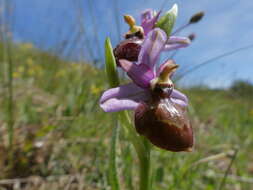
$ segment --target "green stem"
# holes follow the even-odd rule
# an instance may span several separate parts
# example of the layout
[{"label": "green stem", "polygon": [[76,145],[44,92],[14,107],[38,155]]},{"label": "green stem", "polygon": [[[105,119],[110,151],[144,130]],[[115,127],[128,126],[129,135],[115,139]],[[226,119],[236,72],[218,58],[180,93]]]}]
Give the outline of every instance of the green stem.
[{"label": "green stem", "polygon": [[133,127],[133,126],[129,117],[128,113],[126,111],[121,113],[120,112],[119,117],[120,121],[125,128],[128,133],[129,140],[130,140],[133,145],[138,156],[138,158],[141,158],[143,154],[144,151],[145,153],[145,147],[143,143]]},{"label": "green stem", "polygon": [[147,139],[143,137],[143,139],[142,140],[145,147],[145,152],[143,152],[143,154],[141,158],[139,158],[140,162],[140,181],[139,190],[148,190],[152,187],[149,186],[151,185],[150,180],[150,150],[150,145]]},{"label": "green stem", "polygon": [[117,170],[116,155],[116,149],[118,136],[119,130],[118,123],[116,115],[114,115],[113,119],[115,122],[114,127],[112,132],[111,143],[110,157],[109,166],[109,180],[111,187],[112,190],[119,190],[120,188],[118,178]]},{"label": "green stem", "polygon": [[137,134],[133,127],[130,119],[127,113],[128,112],[124,112],[120,114],[120,120],[123,125],[126,129],[129,135],[129,139],[130,139],[133,145],[138,156],[139,162],[140,163],[139,168],[139,176],[140,180],[139,181],[139,190],[149,190],[150,188],[151,183],[150,182],[150,144],[146,138],[138,135]]}]

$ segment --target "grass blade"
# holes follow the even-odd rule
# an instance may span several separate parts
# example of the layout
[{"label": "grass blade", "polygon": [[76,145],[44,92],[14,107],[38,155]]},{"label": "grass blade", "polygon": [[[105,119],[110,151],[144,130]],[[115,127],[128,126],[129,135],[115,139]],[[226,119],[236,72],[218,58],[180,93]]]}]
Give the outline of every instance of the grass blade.
[{"label": "grass blade", "polygon": [[109,169],[109,181],[112,190],[118,190],[120,189],[119,184],[117,169],[116,154],[116,150],[118,135],[119,129],[117,116],[115,113],[114,117],[113,122],[114,120],[114,127],[112,133],[110,148],[110,152]]}]

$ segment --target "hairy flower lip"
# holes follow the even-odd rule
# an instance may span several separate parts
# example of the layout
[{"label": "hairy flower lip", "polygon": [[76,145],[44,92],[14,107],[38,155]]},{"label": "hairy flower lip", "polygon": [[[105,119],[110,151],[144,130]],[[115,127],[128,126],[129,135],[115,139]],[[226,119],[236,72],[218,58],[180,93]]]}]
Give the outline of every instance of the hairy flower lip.
[{"label": "hairy flower lip", "polygon": [[135,113],[135,125],[136,129],[139,134],[144,136],[149,139],[151,143],[160,148],[175,152],[186,151],[188,152],[191,151],[194,143],[193,134],[192,128],[188,119],[185,114],[184,110],[179,106],[173,104],[170,100],[162,99],[162,101],[158,99],[153,99],[153,102],[146,103],[142,103],[136,108]]},{"label": "hairy flower lip", "polygon": [[[144,56],[143,53],[142,49],[151,45],[147,45],[149,42],[145,39],[150,39],[151,43],[155,42],[155,38],[159,39],[160,37],[160,43],[157,39],[156,41],[162,45],[160,50],[160,48],[156,47],[159,51],[168,51],[186,47],[191,44],[191,40],[188,37],[170,36],[169,39],[162,29],[156,28],[151,31],[152,35],[148,34],[144,40],[142,35],[140,32],[130,33],[125,35],[126,40],[124,40],[118,44],[114,50],[114,54],[116,58],[117,64],[117,66],[121,66],[118,64],[118,60],[121,59],[125,59],[129,61],[136,62]],[[163,42],[163,46],[161,42],[165,39],[166,38],[167,39]],[[158,46],[155,43],[154,46]],[[144,50],[145,53],[148,50]],[[156,62],[154,61],[149,61],[152,62]]]},{"label": "hairy flower lip", "polygon": [[129,61],[135,62],[139,60],[138,59],[139,53],[141,49],[141,45],[143,41],[143,40],[140,39],[136,37],[132,37],[132,38],[124,40],[125,41],[120,42],[120,44],[116,46],[113,51],[116,59],[117,66],[121,66],[120,65],[118,61],[120,60],[118,59],[125,59]]}]

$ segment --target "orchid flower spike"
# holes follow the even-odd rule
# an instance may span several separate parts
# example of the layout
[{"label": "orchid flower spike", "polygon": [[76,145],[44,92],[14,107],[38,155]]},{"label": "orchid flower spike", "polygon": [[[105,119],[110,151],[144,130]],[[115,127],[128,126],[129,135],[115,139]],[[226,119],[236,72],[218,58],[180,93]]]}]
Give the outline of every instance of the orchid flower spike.
[{"label": "orchid flower spike", "polygon": [[175,89],[170,77],[175,71],[178,66],[172,60],[168,60],[159,67],[157,66],[160,55],[167,45],[174,45],[174,42],[183,39],[175,38],[169,38],[164,31],[158,28],[156,28],[149,32],[142,43],[138,54],[138,58],[133,61],[119,58],[118,63],[127,74],[131,78],[133,82],[114,88],[112,88],[104,92],[100,100],[100,107],[106,112],[115,112],[125,110],[135,110],[135,126],[138,133],[148,138],[152,144],[164,149],[172,151],[191,151],[193,144],[193,134],[191,126],[187,116],[186,109],[188,105],[188,99],[184,94]]}]

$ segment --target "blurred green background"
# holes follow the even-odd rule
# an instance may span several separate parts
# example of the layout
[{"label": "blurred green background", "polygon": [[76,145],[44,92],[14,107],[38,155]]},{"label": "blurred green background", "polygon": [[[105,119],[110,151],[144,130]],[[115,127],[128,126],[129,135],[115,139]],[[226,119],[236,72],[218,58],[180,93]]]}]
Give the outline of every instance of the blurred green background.
[{"label": "blurred green background", "polygon": [[[20,9],[20,1],[1,1],[1,13],[0,72],[0,189],[53,189],[65,189],[106,190],[110,188],[107,182],[108,170],[109,145],[113,124],[112,115],[101,111],[98,103],[102,92],[108,88],[103,67],[103,58],[98,56],[92,58],[84,54],[81,58],[77,51],[69,56],[65,51],[75,48],[81,51],[87,49],[86,43],[81,43],[79,49],[75,45],[79,40],[69,40],[68,35],[64,35],[65,41],[62,46],[55,46],[44,33],[44,39],[49,41],[46,46],[40,46],[34,42],[36,35],[29,38],[16,38],[17,28],[12,19],[16,20],[15,11]],[[152,181],[154,189],[159,190],[171,189],[182,190],[211,190],[216,189],[239,190],[249,190],[253,188],[253,86],[249,80],[242,80],[238,78],[232,78],[229,86],[212,86],[211,81],[215,81],[217,77],[213,76],[205,83],[195,83],[188,85],[178,85],[189,98],[190,102],[189,112],[195,135],[195,147],[192,153],[175,153],[164,151],[154,147],[151,154],[152,158]],[[134,151],[123,129],[121,129],[117,154],[119,155],[118,164],[122,189],[137,190],[137,176],[138,162]],[[202,76],[193,72],[194,78],[189,78],[199,81],[203,80]],[[82,1],[83,5],[87,7],[97,5],[91,2]],[[92,41],[91,49],[97,53],[96,42]],[[179,61],[184,58],[184,51],[177,55]],[[197,56],[196,53],[188,52],[186,56]],[[199,43],[206,44],[205,39],[197,39]],[[236,71],[237,67],[227,71],[231,74]],[[90,39],[89,33],[79,33]],[[117,5],[117,1],[109,1],[111,5]],[[81,11],[73,7],[68,7],[72,11]],[[93,31],[95,35],[93,25],[86,24]],[[100,23],[99,17],[95,17],[95,22]],[[221,69],[222,65],[216,64],[216,68]],[[225,52],[224,49],[217,52],[221,54]],[[62,51],[56,51],[60,48],[67,48]],[[44,25],[40,28],[50,27],[50,25]],[[113,13],[118,9],[109,9]],[[251,65],[248,72],[252,74]],[[30,29],[39,32],[35,27]],[[61,21],[56,19],[58,26]],[[121,27],[121,34],[125,33]],[[30,4],[25,0],[25,5]],[[204,25],[201,32],[205,31]],[[52,11],[58,12],[58,8]],[[117,44],[117,38],[113,42]],[[115,31],[117,26],[113,25]],[[203,73],[208,75],[208,71]],[[101,53],[103,57],[103,48]]]}]

